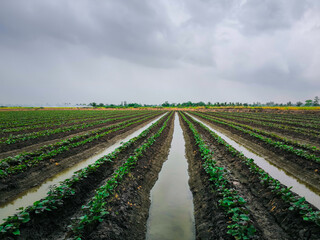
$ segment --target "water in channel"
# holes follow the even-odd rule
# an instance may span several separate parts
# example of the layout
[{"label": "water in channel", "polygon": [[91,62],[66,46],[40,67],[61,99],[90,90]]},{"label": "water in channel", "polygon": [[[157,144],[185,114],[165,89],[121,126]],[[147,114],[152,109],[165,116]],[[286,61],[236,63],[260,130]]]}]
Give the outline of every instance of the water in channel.
[{"label": "water in channel", "polygon": [[301,183],[295,178],[289,175],[285,172],[279,168],[271,164],[265,159],[263,157],[259,156],[248,149],[244,146],[239,144],[222,133],[213,128],[204,122],[199,118],[195,116],[188,115],[193,118],[200,122],[224,139],[227,143],[231,145],[236,149],[244,154],[246,157],[254,159],[254,161],[258,166],[266,171],[269,175],[278,180],[283,184],[288,187],[292,187],[291,191],[295,192],[300,196],[305,198],[308,202],[312,204],[320,210],[320,195],[313,191],[305,185]]},{"label": "water in channel", "polygon": [[131,134],[125,138],[117,141],[116,143],[99,153],[91,157],[80,162],[75,165],[60,172],[56,175],[48,179],[40,185],[36,187],[29,189],[21,194],[11,201],[4,204],[0,206],[0,224],[4,222],[3,219],[16,213],[18,208],[22,207],[26,207],[33,204],[34,202],[46,197],[47,193],[52,185],[56,185],[68,178],[69,178],[77,171],[86,167],[91,164],[92,164],[100,158],[112,152],[121,145],[121,142],[125,142],[137,136],[149,127],[163,116],[162,114],[161,116],[157,118],[143,127],[136,131]]},{"label": "water in channel", "polygon": [[193,198],[188,183],[189,178],[188,171],[188,164],[185,155],[185,143],[182,129],[179,123],[179,119],[176,113],[174,124],[174,132],[170,150],[167,161],[163,165],[158,179],[151,192],[151,203],[147,225],[147,229],[146,240],[171,240],[182,239],[187,240],[195,239],[195,230],[194,215]]}]

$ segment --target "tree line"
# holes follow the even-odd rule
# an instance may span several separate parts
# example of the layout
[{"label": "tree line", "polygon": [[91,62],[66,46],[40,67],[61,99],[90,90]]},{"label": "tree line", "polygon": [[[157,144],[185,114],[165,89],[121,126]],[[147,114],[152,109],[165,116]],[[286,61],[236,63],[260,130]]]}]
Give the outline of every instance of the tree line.
[{"label": "tree line", "polygon": [[298,107],[303,106],[307,107],[316,106],[320,106],[320,100],[317,95],[313,100],[309,99],[304,102],[299,101],[295,103],[293,103],[290,101],[285,104],[283,103],[277,103],[272,101],[264,103],[256,102],[251,103],[231,102],[217,102],[213,103],[209,102],[206,103],[202,101],[198,102],[191,102],[191,101],[180,103],[170,103],[167,101],[161,104],[155,104],[151,105],[138,103],[128,103],[125,101],[121,102],[121,104],[106,104],[93,102],[88,104],[88,106],[96,107],[115,108],[128,108],[151,107],[176,107],[180,108],[189,107],[223,107],[227,106],[231,107],[240,106],[247,107],[280,106],[296,106]]}]

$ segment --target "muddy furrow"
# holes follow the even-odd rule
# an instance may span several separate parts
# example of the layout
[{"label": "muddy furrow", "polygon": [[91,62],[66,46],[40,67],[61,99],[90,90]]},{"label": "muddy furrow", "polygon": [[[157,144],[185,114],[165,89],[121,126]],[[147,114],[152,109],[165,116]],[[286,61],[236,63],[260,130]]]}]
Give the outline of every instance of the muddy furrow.
[{"label": "muddy furrow", "polygon": [[204,239],[209,240],[223,239],[225,240],[234,239],[233,237],[227,234],[227,223],[229,220],[225,214],[224,210],[219,207],[217,202],[215,193],[213,192],[209,178],[202,166],[202,161],[201,156],[196,146],[192,133],[186,123],[180,117],[180,121],[184,136],[186,149],[186,156],[188,161],[189,185],[193,196],[194,210],[196,233],[196,239],[200,240]]},{"label": "muddy furrow", "polygon": [[0,203],[2,204],[11,200],[21,193],[26,191],[31,188],[39,185],[46,180],[56,175],[63,170],[71,167],[77,163],[82,161],[92,156],[96,153],[101,151],[112,145],[120,139],[122,139],[146,125],[150,122],[154,120],[154,117],[145,121],[130,126],[119,131],[113,132],[98,140],[70,150],[57,156],[53,161],[44,161],[36,166],[31,168],[26,171],[1,180],[0,183]]},{"label": "muddy furrow", "polygon": [[150,201],[150,192],[157,180],[160,171],[164,162],[168,156],[173,135],[174,121],[174,115],[172,115],[170,122],[165,130],[157,140],[138,162],[138,163],[132,171],[129,176],[126,177],[121,185],[116,189],[117,195],[108,201],[110,213],[105,220],[83,238],[88,240],[101,239],[124,240],[144,240],[146,236],[147,224],[147,220],[149,215]]},{"label": "muddy furrow", "polygon": [[[21,235],[18,239],[67,239],[69,230],[68,226],[73,222],[73,218],[78,216],[82,213],[81,206],[88,202],[94,195],[96,189],[103,185],[116,169],[128,159],[143,142],[158,130],[161,126],[165,119],[152,130],[148,135],[137,141],[131,146],[123,152],[112,162],[107,162],[100,166],[98,170],[90,175],[85,179],[77,183],[74,188],[76,190],[76,194],[70,198],[64,200],[64,204],[57,209],[50,212],[44,212],[40,214],[32,216],[32,220],[20,228]],[[121,185],[121,188],[127,189],[132,180],[130,176],[129,182]]]},{"label": "muddy furrow", "polygon": [[219,166],[229,170],[229,180],[233,185],[233,186],[246,201],[256,227],[259,232],[261,232],[264,239],[318,239],[317,237],[320,232],[320,229],[314,224],[303,221],[302,217],[295,214],[291,211],[288,210],[288,204],[275,194],[268,188],[261,184],[259,179],[256,174],[251,173],[249,167],[246,165],[239,159],[226,150],[224,146],[217,143],[207,130],[203,129],[197,122],[192,121],[195,126],[207,144],[214,152],[214,156]]}]

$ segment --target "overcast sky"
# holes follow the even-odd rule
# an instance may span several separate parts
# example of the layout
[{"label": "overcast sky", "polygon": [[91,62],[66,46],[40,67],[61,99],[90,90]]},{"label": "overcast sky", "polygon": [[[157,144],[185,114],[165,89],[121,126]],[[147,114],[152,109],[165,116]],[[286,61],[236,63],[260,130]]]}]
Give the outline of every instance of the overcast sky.
[{"label": "overcast sky", "polygon": [[312,99],[316,96],[320,96],[320,0],[242,0],[173,0],[127,0],[0,0],[0,104],[37,103],[88,103],[94,101],[100,103],[118,103],[122,101],[155,104],[165,102],[205,101],[260,102],[272,101],[282,102]]}]

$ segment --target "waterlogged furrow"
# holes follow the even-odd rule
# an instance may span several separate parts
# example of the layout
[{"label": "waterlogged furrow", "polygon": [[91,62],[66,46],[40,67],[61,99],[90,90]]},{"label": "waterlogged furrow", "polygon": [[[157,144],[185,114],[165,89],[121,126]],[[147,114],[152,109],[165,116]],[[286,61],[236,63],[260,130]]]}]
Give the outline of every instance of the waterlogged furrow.
[{"label": "waterlogged furrow", "polygon": [[95,195],[86,205],[82,206],[83,211],[83,215],[79,217],[75,223],[71,225],[73,239],[77,239],[81,238],[83,234],[87,229],[92,227],[103,221],[105,215],[109,214],[108,209],[107,201],[106,200],[115,194],[115,189],[119,186],[126,175],[130,173],[135,166],[139,160],[150,147],[156,142],[158,138],[167,126],[168,122],[172,116],[172,112],[157,133],[152,136],[141,146],[135,150],[135,155],[129,157],[126,162],[115,171],[111,178],[109,178],[106,184],[97,189]]},{"label": "waterlogged furrow", "polygon": [[59,187],[56,187],[50,190],[46,198],[35,202],[33,205],[26,208],[13,216],[7,218],[5,222],[0,227],[0,236],[6,237],[4,236],[20,235],[20,231],[21,227],[26,227],[30,221],[34,222],[33,218],[40,218],[44,216],[49,212],[52,214],[57,211],[66,210],[62,207],[72,201],[78,193],[82,189],[78,187],[83,184],[98,173],[101,168],[105,168],[109,166],[108,163],[112,164],[117,159],[119,155],[123,154],[136,143],[141,141],[159,126],[159,123],[163,122],[167,116],[164,116],[159,120],[141,133],[138,137],[133,138],[119,147],[111,153],[102,157],[92,164],[74,173],[72,177],[61,182]]},{"label": "waterlogged furrow", "polygon": [[314,155],[316,154],[311,154],[308,152],[304,150],[285,144],[284,142],[276,141],[270,138],[254,132],[250,130],[246,129],[229,122],[227,122],[203,115],[198,113],[193,113],[196,115],[214,122],[217,123],[230,127],[241,132],[249,135],[275,148],[277,148],[289,153],[295,154],[297,157],[301,157],[307,160],[310,160],[315,162],[320,163],[320,156]]},{"label": "waterlogged furrow", "polygon": [[[274,196],[271,198],[281,206],[281,212],[286,212],[287,216],[283,220],[283,222],[290,222],[290,216],[292,221],[301,222],[296,225],[296,229],[299,229],[302,225],[309,226],[308,233],[312,235],[312,239],[316,239],[313,237],[320,233],[320,211],[318,211],[306,201],[304,197],[298,196],[289,190],[292,188],[288,188],[272,177],[262,169],[255,164],[254,160],[246,157],[240,152],[227,143],[218,135],[212,131],[204,125],[199,122],[197,124],[211,135],[212,139],[220,145],[225,146],[225,151],[229,152],[231,156],[238,158],[243,165],[242,168],[243,172],[247,168],[249,173],[248,178],[249,182],[246,181],[246,184],[255,185],[256,183],[250,181],[254,176],[258,178],[261,185],[261,189],[270,189]],[[274,211],[276,208],[276,204],[271,212],[275,211],[275,215],[279,210]],[[300,215],[300,219],[296,219],[295,215]],[[279,218],[279,216],[275,216],[275,218]],[[284,217],[282,213],[282,218]]]},{"label": "waterlogged furrow", "polygon": [[210,149],[205,143],[199,133],[195,128],[193,124],[181,113],[183,120],[186,121],[189,127],[192,132],[197,145],[201,154],[202,159],[203,163],[202,164],[206,172],[210,177],[214,191],[219,194],[219,199],[217,199],[219,206],[225,210],[226,215],[228,215],[230,219],[228,226],[229,230],[226,229],[226,233],[227,233],[233,236],[237,239],[246,239],[253,238],[256,232],[256,230],[252,223],[252,220],[249,214],[249,212],[246,206],[246,201],[241,197],[238,194],[234,189],[226,176],[228,173],[226,169],[217,166],[216,162],[213,157],[214,153]]},{"label": "waterlogged furrow", "polygon": [[300,134],[318,139],[320,135],[319,131],[313,130],[311,129],[301,128],[285,125],[278,124],[274,123],[270,123],[263,121],[255,120],[251,119],[247,119],[236,117],[231,116],[221,115],[215,113],[211,113],[210,115],[214,115],[216,117],[226,119],[224,118],[229,119],[241,122],[247,124],[254,124],[254,125],[266,127],[271,128],[278,130],[283,131],[290,133]]},{"label": "waterlogged furrow", "polygon": [[[114,118],[103,120],[101,120],[89,123],[78,124],[70,126],[63,127],[51,130],[44,130],[36,132],[29,133],[16,135],[12,135],[7,138],[1,138],[0,141],[0,146],[5,144],[8,145],[20,142],[28,141],[29,140],[39,138],[45,136],[49,136],[60,133],[69,132],[76,131],[74,130],[84,129],[98,125],[114,121],[128,118],[128,116],[121,116],[123,117]],[[139,115],[141,114],[136,114]]]},{"label": "waterlogged furrow", "polygon": [[235,122],[235,121],[226,120],[222,120],[218,118],[216,118],[210,115],[206,115],[197,113],[194,113],[195,115],[204,117],[204,118],[208,119],[208,116],[209,118],[218,120],[237,126],[247,129],[259,134],[272,138],[273,140],[282,142],[288,145],[293,145],[291,146],[297,147],[304,150],[309,151],[309,154],[320,154],[320,149],[315,146],[313,146],[309,144],[302,144],[296,141],[291,140],[284,137],[278,136],[277,134],[252,127],[251,126]]},{"label": "waterlogged furrow", "polygon": [[114,125],[108,127],[104,127],[86,134],[77,136],[67,140],[64,140],[55,144],[44,147],[44,149],[40,149],[40,151],[29,153],[23,153],[14,157],[10,157],[0,160],[0,178],[8,177],[13,175],[27,170],[28,168],[36,166],[40,162],[54,157],[61,153],[69,151],[69,150],[86,144],[99,139],[109,134],[126,128],[132,125],[146,120],[150,118],[150,116],[137,118]]}]

